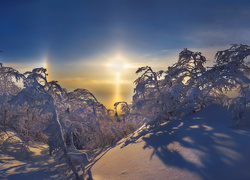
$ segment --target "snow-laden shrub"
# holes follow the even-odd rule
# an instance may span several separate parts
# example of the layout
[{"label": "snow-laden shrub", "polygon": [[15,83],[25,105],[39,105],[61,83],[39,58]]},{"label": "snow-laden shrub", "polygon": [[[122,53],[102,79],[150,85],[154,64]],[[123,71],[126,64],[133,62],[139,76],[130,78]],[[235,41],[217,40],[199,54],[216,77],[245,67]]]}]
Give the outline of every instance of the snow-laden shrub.
[{"label": "snow-laden shrub", "polygon": [[226,101],[224,105],[228,107],[228,108],[232,114],[232,125],[237,128],[239,128],[241,120],[243,119],[247,106],[249,106],[250,104],[250,100],[245,97],[237,97],[235,98],[231,98]]},{"label": "snow-laden shrub", "polygon": [[142,67],[137,70],[136,73],[141,73],[141,76],[135,80],[135,93],[133,97],[132,109],[128,117],[137,119],[139,125],[146,118],[150,126],[158,123],[194,112],[207,106],[212,103],[219,103],[223,104],[228,98],[225,93],[237,89],[238,91],[238,99],[228,100],[227,106],[234,112],[233,119],[239,118],[240,114],[239,114],[249,103],[248,99],[249,94],[250,72],[249,62],[246,60],[250,53],[250,48],[248,45],[236,44],[229,49],[222,51],[218,51],[215,56],[216,64],[212,67],[206,69],[204,66],[206,59],[200,52],[193,52],[186,49],[180,52],[178,62],[171,66],[164,71],[154,72],[150,66]]}]

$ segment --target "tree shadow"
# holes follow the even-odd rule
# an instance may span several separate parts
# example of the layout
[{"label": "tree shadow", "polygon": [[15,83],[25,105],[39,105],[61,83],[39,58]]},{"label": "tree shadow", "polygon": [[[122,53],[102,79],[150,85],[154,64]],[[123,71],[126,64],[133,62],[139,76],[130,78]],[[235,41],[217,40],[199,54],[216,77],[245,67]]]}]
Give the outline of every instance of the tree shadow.
[{"label": "tree shadow", "polygon": [[[1,149],[0,152],[0,161],[4,163],[2,167],[0,169],[0,179],[18,180],[21,179],[54,179],[63,178],[58,170],[60,167],[62,165],[52,159],[53,158],[48,155],[48,148],[42,146],[30,145],[30,147],[37,148],[41,149],[41,150],[40,154],[38,154],[34,155],[34,152],[32,152],[33,156],[27,159],[26,159],[18,157],[17,152],[9,151],[11,150]],[[13,147],[15,147],[15,144],[13,144]]]},{"label": "tree shadow", "polygon": [[29,151],[29,150],[26,145],[17,135],[17,134],[10,132],[12,133],[5,133],[9,135],[8,136],[3,142],[1,145],[0,150],[1,154],[5,154],[12,157],[17,160],[22,161],[29,159],[33,154],[33,152]]},{"label": "tree shadow", "polygon": [[149,148],[154,148],[150,158],[156,156],[168,167],[174,167],[197,174],[203,179],[242,179],[240,180],[250,179],[250,131],[232,129],[230,126],[230,117],[225,109],[218,105],[213,105],[199,112],[178,120],[173,120],[162,126],[158,127],[154,127],[150,129],[150,135],[142,138],[145,143],[144,149]]}]

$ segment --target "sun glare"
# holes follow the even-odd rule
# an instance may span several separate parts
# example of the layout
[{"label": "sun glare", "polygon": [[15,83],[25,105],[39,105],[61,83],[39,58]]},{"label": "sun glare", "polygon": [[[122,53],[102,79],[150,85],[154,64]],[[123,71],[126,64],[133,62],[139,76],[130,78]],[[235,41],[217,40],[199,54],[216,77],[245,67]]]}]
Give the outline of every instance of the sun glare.
[{"label": "sun glare", "polygon": [[115,55],[117,56],[112,57],[107,64],[107,66],[110,72],[112,72],[115,78],[113,80],[115,83],[115,93],[114,100],[115,102],[122,101],[121,97],[120,86],[122,81],[121,76],[122,73],[126,73],[124,72],[124,68],[125,70],[128,66],[129,68],[126,58],[120,55]]},{"label": "sun glare", "polygon": [[127,64],[126,62],[126,58],[120,55],[118,55],[112,58],[111,59],[108,63],[107,66],[110,67],[113,71],[118,72],[120,72],[129,66]]}]

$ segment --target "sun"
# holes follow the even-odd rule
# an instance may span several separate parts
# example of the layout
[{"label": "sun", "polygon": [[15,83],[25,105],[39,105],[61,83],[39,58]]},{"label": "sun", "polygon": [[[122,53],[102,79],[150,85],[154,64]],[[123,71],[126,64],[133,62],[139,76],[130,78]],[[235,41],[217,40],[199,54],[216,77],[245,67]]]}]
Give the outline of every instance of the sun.
[{"label": "sun", "polygon": [[124,70],[124,69],[128,67],[126,60],[126,58],[120,55],[116,55],[115,57],[111,58],[109,62],[107,64],[108,67],[112,69],[111,70],[115,71],[116,72],[120,72]]}]

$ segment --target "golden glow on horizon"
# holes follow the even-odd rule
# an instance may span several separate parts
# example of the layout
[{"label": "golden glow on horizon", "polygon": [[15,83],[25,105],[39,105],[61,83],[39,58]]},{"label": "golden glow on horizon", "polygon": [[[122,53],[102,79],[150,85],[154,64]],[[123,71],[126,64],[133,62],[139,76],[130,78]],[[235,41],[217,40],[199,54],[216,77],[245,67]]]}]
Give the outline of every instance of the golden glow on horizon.
[{"label": "golden glow on horizon", "polygon": [[99,102],[103,103],[107,108],[114,108],[114,103],[120,101],[125,101],[130,102],[133,90],[133,80],[135,77],[134,70],[140,65],[138,65],[128,60],[134,58],[124,56],[120,54],[114,55],[112,56],[98,57],[94,59],[84,59],[80,60],[76,63],[63,63],[57,64],[57,67],[53,66],[53,61],[47,52],[42,58],[43,65],[42,66],[47,69],[48,77],[47,81],[56,80],[64,88],[66,88],[69,92],[79,88],[87,89],[95,95]]}]

